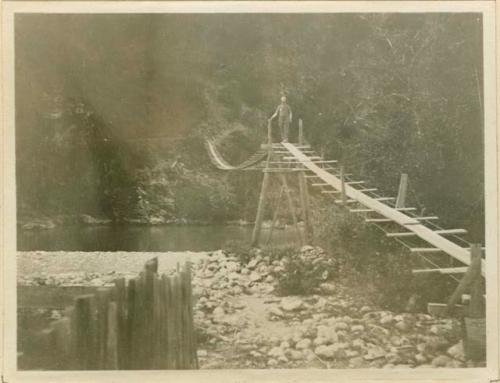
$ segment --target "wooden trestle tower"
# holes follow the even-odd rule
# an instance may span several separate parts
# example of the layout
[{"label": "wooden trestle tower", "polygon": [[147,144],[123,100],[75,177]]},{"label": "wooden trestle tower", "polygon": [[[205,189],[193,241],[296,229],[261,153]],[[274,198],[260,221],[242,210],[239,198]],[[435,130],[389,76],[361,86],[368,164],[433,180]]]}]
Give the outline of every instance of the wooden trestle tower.
[{"label": "wooden trestle tower", "polygon": [[[262,168],[263,176],[257,211],[252,237],[252,246],[258,246],[269,192],[270,179],[271,175],[278,177],[281,187],[277,202],[273,216],[271,227],[270,238],[276,224],[283,194],[285,195],[292,220],[297,232],[298,238],[301,244],[306,244],[310,242],[312,238],[312,233],[309,218],[309,199],[308,188],[305,176],[306,169],[301,163],[294,161],[294,157],[290,157],[290,152],[284,148],[282,143],[272,143],[272,133],[271,122],[268,120],[268,137],[267,144],[263,144],[260,148],[267,151],[267,157]],[[304,227],[303,231],[300,229],[296,211],[288,182],[286,177],[297,174],[300,197],[299,199]],[[311,146],[304,144],[302,120],[299,120],[299,130],[297,147],[303,152],[308,153]]]}]

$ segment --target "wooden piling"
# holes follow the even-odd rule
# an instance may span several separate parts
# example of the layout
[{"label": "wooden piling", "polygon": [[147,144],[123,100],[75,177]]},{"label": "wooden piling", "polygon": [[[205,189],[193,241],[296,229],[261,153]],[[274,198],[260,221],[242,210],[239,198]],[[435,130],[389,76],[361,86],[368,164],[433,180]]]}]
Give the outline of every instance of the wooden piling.
[{"label": "wooden piling", "polygon": [[167,322],[167,326],[168,340],[167,345],[168,353],[167,351],[168,364],[167,369],[176,369],[177,367],[176,356],[177,358],[177,344],[176,335],[177,337],[175,318],[175,310],[176,308],[174,298],[176,288],[173,281],[172,277],[166,279],[166,290],[167,298],[166,304]]},{"label": "wooden piling", "polygon": [[[466,358],[474,361],[484,360],[486,356],[486,330],[485,307],[484,290],[485,292],[484,280],[481,276],[482,254],[482,247],[477,244],[472,246],[471,251],[471,264],[468,270],[472,269],[470,273],[468,283],[470,287],[470,300],[467,315],[463,320],[464,336],[463,338],[464,350]],[[462,280],[465,279],[466,274]]]},{"label": "wooden piling", "polygon": [[152,348],[152,368],[157,369],[162,363],[162,359],[164,356],[161,351],[161,344],[162,340],[161,337],[163,322],[161,307],[161,280],[155,274],[153,281],[153,309],[152,322],[150,326],[152,330],[152,342],[153,340]]},{"label": "wooden piling", "polygon": [[194,321],[192,289],[191,268],[191,264],[189,261],[185,263],[183,273],[183,278],[184,294],[183,305],[185,309],[185,318],[184,322],[186,323],[185,332],[187,339],[187,354],[186,358],[188,359],[189,363],[187,367],[191,369],[198,369],[197,350],[197,344]]},{"label": "wooden piling", "polygon": [[52,323],[50,328],[43,330],[40,343],[44,353],[44,364],[48,369],[101,370],[134,369],[138,370],[153,369],[198,369],[195,327],[193,317],[191,279],[191,266],[189,262],[178,268],[177,273],[171,277],[163,275],[159,277],[156,272],[148,268],[136,278],[129,281],[128,288],[124,279],[117,279],[112,289],[100,287],[95,294],[77,297],[73,310],[66,310],[69,316]]},{"label": "wooden piling", "polygon": [[154,355],[156,336],[154,332],[154,279],[156,278],[156,274],[150,270],[145,270],[144,274],[144,278],[143,311],[142,310],[143,318],[142,326],[143,334],[142,345],[141,349],[142,351],[143,369],[152,369],[154,364]]},{"label": "wooden piling", "polygon": [[286,178],[285,174],[280,174],[281,181],[287,198],[290,213],[292,217],[293,223],[296,229],[299,242],[300,245],[304,244],[303,243],[302,234],[298,225],[298,222],[295,209],[290,191]]},{"label": "wooden piling", "polygon": [[304,243],[308,244],[312,241],[312,236],[309,215],[309,202],[307,184],[305,177],[305,172],[299,172],[298,175],[299,190],[300,196],[302,214],[302,218],[304,223]]},{"label": "wooden piling", "polygon": [[267,131],[267,136],[268,144],[271,148],[272,146],[272,124],[271,120],[268,120]]},{"label": "wooden piling", "polygon": [[105,362],[107,358],[107,348],[108,326],[108,318],[109,296],[109,290],[105,288],[101,288],[97,290],[96,299],[97,297],[96,330],[97,330],[96,337],[97,352],[96,356],[97,358],[97,362],[96,369],[105,369]]},{"label": "wooden piling", "polygon": [[182,327],[182,306],[181,295],[182,297],[180,276],[177,272],[172,278],[173,284],[173,297],[174,308],[173,313],[176,332],[175,336],[176,358],[176,369],[184,369],[185,362],[184,360],[182,332],[178,330]]},{"label": "wooden piling", "polygon": [[108,315],[107,320],[107,337],[105,341],[106,350],[105,357],[104,369],[111,370],[116,370],[119,368],[118,359],[118,332],[119,328],[118,323],[118,317],[117,306],[116,302],[110,302],[107,311]]},{"label": "wooden piling", "polygon": [[37,334],[36,339],[36,343],[40,351],[39,362],[43,364],[48,370],[57,369],[59,366],[59,361],[56,348],[55,335],[55,329],[52,327],[50,327],[42,330]]},{"label": "wooden piling", "polygon": [[125,278],[120,278],[115,280],[114,293],[114,298],[116,303],[117,341],[117,364],[120,369],[126,368],[128,362],[127,361],[129,345],[127,326],[127,287]]},{"label": "wooden piling", "polygon": [[346,184],[345,179],[345,175],[344,168],[342,165],[340,168],[341,192],[341,196],[342,204],[345,206],[347,206],[347,198],[345,184]]},{"label": "wooden piling", "polygon": [[479,278],[481,278],[481,264],[482,252],[481,245],[477,244],[473,244],[471,247],[471,257],[470,264],[466,272],[460,281],[459,284],[450,298],[449,298],[445,312],[449,314],[454,306],[458,301],[466,289],[470,288],[475,281]]},{"label": "wooden piling", "polygon": [[278,200],[274,211],[271,225],[267,242],[269,244],[271,240],[278,217],[281,204],[282,197],[284,190],[284,189],[283,185],[280,189],[279,195],[278,196]]},{"label": "wooden piling", "polygon": [[93,369],[95,365],[94,361],[95,351],[93,321],[92,305],[93,296],[90,295],[77,297],[75,301],[75,316],[74,336],[75,348],[75,368],[78,370],[86,370]]},{"label": "wooden piling", "polygon": [[299,124],[298,141],[299,145],[303,145],[304,141],[303,132],[303,123],[302,119],[299,119],[298,124]]},{"label": "wooden piling", "polygon": [[161,321],[161,325],[160,332],[159,336],[161,340],[161,345],[160,349],[161,359],[158,367],[162,369],[168,369],[169,365],[168,364],[169,353],[168,346],[168,332],[169,320],[168,313],[169,291],[169,283],[168,279],[166,275],[162,275],[160,282],[160,301]]},{"label": "wooden piling", "polygon": [[125,338],[126,340],[126,353],[124,362],[125,364],[123,368],[126,369],[133,369],[137,365],[136,361],[137,353],[137,338],[135,330],[137,326],[136,322],[139,320],[136,318],[137,312],[136,308],[137,302],[137,281],[133,279],[129,281],[128,287],[127,306],[128,304],[127,315],[127,330]]},{"label": "wooden piling", "polygon": [[468,317],[473,318],[485,318],[485,302],[484,295],[485,287],[484,280],[481,276],[481,268],[482,250],[480,245],[474,245],[471,251],[471,265],[473,261],[472,258],[476,258],[475,259],[474,263],[478,265],[475,274],[474,278],[471,282],[470,287],[470,301],[468,311]]},{"label": "wooden piling", "polygon": [[132,363],[132,369],[143,369],[144,363],[144,327],[145,315],[144,310],[145,296],[145,276],[144,272],[141,272],[138,278],[135,279],[135,296],[133,320],[132,338],[132,342],[131,346],[133,358]]},{"label": "wooden piling", "polygon": [[266,201],[266,197],[269,181],[269,172],[264,172],[261,190],[259,198],[257,213],[253,230],[252,237],[251,245],[255,247],[258,246],[262,225],[263,220]]},{"label": "wooden piling", "polygon": [[405,173],[401,174],[401,175],[398,193],[395,205],[396,208],[404,208],[406,203],[406,199],[408,184],[408,175]]},{"label": "wooden piling", "polygon": [[71,328],[71,323],[70,318],[64,317],[56,321],[51,324],[52,332],[50,333],[53,338],[53,346],[54,354],[55,369],[69,369],[72,362],[72,357]]}]

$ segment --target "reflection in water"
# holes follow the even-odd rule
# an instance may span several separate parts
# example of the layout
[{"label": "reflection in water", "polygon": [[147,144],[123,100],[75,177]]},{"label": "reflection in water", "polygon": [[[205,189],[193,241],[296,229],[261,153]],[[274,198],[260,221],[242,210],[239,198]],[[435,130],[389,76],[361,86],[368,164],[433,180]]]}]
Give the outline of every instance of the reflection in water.
[{"label": "reflection in water", "polygon": [[[213,225],[211,226],[105,226],[83,227],[76,226],[60,227],[48,230],[36,231],[27,231],[19,230],[17,235],[18,250],[23,251],[43,250],[48,251],[186,251],[206,251],[220,249],[225,242],[233,240],[250,241],[252,232],[252,226],[235,226]],[[297,237],[293,227],[285,230],[274,230],[273,235],[273,244],[288,244],[293,245]],[[269,229],[262,229],[262,241],[266,243],[269,233]]]}]

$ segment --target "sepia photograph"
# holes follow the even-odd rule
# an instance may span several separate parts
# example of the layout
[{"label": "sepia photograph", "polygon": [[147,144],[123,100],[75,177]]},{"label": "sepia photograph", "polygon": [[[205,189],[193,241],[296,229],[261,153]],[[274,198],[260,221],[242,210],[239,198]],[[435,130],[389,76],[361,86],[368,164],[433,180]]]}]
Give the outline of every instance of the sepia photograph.
[{"label": "sepia photograph", "polygon": [[313,370],[360,370],[360,376],[370,377],[371,371],[428,371],[482,371],[497,368],[497,210],[493,8],[479,2],[429,11],[416,5],[401,12],[381,6],[346,8],[283,4],[224,4],[150,3],[149,8],[132,2],[93,8],[57,1],[45,10],[43,3],[11,3],[4,19],[4,94],[5,98],[3,178],[3,273],[9,276],[3,290],[4,304],[12,309],[3,320],[3,358],[12,361],[16,372],[131,370]]}]

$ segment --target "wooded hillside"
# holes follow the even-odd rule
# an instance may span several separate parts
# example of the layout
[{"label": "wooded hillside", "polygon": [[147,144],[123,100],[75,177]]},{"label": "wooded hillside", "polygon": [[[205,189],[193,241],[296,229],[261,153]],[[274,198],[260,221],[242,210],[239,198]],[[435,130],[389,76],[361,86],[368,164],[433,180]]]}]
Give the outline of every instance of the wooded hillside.
[{"label": "wooded hillside", "polygon": [[292,135],[296,134],[297,118],[303,118],[306,137],[317,150],[344,163],[347,168],[388,193],[395,194],[400,173],[408,172],[413,197],[421,207],[440,216],[444,225],[469,228],[472,240],[482,241],[484,233],[484,195],[482,97],[482,22],[479,14],[460,14],[186,15],[44,15],[26,14],[16,16],[16,136],[18,199],[18,217],[91,214],[110,218],[116,222],[184,219],[201,220],[253,219],[260,175],[222,174],[211,167],[203,147],[204,136],[216,137],[224,154],[235,164],[251,155],[265,138],[266,120],[276,108],[281,91],[287,92],[294,115]]}]

